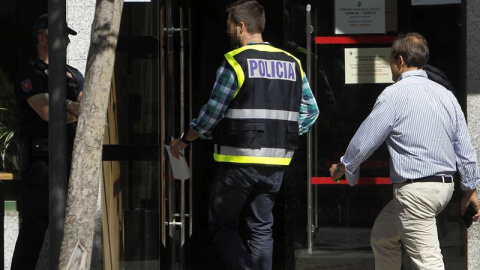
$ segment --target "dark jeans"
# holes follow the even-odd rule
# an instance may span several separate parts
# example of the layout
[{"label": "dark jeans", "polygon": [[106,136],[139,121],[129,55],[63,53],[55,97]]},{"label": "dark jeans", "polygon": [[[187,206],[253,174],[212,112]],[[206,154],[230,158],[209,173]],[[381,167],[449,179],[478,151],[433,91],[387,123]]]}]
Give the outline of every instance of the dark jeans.
[{"label": "dark jeans", "polygon": [[[228,269],[247,269],[270,270],[272,266],[273,242],[272,234],[273,216],[272,211],[276,195],[280,189],[284,173],[284,166],[240,165],[228,163],[219,163],[220,165],[212,187],[209,210],[209,226],[217,247]],[[244,212],[248,229],[247,246],[243,242],[238,229],[240,213]]]},{"label": "dark jeans", "polygon": [[11,270],[19,269],[24,270],[35,269],[36,263],[42,247],[45,234],[48,226],[49,218],[49,195],[48,158],[32,158],[28,172],[23,179],[22,190],[21,221],[20,228],[13,256]]}]

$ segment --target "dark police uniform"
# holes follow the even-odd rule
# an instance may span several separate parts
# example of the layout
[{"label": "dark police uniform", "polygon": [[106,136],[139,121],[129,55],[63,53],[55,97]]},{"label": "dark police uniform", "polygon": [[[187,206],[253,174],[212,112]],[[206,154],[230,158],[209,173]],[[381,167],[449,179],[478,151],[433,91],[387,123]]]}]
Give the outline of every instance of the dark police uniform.
[{"label": "dark police uniform", "polygon": [[[49,219],[49,177],[48,172],[49,168],[48,161],[48,122],[44,121],[32,108],[28,103],[27,99],[38,94],[48,93],[48,65],[37,57],[26,62],[22,67],[19,73],[19,78],[16,88],[16,92],[21,123],[22,135],[27,138],[25,147],[30,147],[28,165],[22,173],[22,187],[21,224],[12,262],[12,269],[34,269],[42,246]],[[75,101],[83,88],[84,79],[82,74],[76,69],[67,65],[67,99]],[[68,156],[71,156],[76,128],[76,123],[67,124],[67,142]]]}]

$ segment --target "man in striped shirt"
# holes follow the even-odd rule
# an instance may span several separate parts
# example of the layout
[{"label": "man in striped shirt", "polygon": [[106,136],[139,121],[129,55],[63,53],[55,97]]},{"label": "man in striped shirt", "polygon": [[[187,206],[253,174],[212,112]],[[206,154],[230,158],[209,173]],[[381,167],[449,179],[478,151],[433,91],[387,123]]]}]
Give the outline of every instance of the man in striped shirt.
[{"label": "man in striped shirt", "polygon": [[385,141],[391,157],[390,166],[390,177],[394,188],[393,198],[379,214],[372,229],[371,243],[375,258],[375,269],[401,269],[401,247],[402,243],[412,262],[414,269],[445,269],[437,235],[436,217],[445,207],[450,200],[454,189],[453,174],[458,170],[461,177],[460,187],[465,192],[461,205],[462,215],[471,203],[476,210],[473,221],[477,221],[480,215],[480,209],[476,190],[480,177],[475,150],[470,141],[464,115],[454,95],[442,86],[428,79],[424,68],[430,55],[427,42],[421,34],[412,33],[398,37],[393,43],[391,55],[391,69],[395,83],[384,90],[377,99],[372,111],[356,132],[339,164],[331,165],[330,172],[332,179],[338,179],[345,175],[350,185],[354,185],[359,177],[359,166]]}]

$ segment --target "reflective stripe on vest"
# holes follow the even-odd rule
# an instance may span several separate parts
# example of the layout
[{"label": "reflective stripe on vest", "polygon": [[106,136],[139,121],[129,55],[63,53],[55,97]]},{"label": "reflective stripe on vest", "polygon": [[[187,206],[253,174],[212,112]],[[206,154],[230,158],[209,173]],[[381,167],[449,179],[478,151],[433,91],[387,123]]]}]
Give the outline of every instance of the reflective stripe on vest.
[{"label": "reflective stripe on vest", "polygon": [[237,119],[266,119],[279,120],[294,121],[298,121],[299,116],[299,112],[286,111],[282,110],[255,109],[228,109],[225,115],[226,118]]},{"label": "reflective stripe on vest", "polygon": [[300,70],[301,75],[303,81],[304,73],[301,64],[300,60],[295,57],[291,54],[287,52],[269,45],[265,44],[255,44],[253,45],[249,45],[243,46],[224,55],[226,59],[230,64],[234,70],[237,76],[237,80],[238,84],[234,97],[235,98],[238,92],[241,88],[245,80],[245,76],[244,72],[239,63],[235,60],[234,56],[237,54],[249,49],[253,49],[258,51],[273,52],[281,52],[293,58],[298,63]]},{"label": "reflective stripe on vest", "polygon": [[218,162],[244,163],[253,164],[278,165],[289,165],[293,156],[294,152],[293,150],[282,149],[278,148],[272,148],[250,149],[233,147],[225,146],[221,146],[220,153],[217,153],[218,146],[216,144],[215,147],[214,160]]}]

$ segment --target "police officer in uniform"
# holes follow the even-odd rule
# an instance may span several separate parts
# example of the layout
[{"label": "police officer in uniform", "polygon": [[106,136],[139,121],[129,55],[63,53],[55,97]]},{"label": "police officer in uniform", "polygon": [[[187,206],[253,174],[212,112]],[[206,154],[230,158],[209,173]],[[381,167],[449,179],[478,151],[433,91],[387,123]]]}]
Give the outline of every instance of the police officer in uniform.
[{"label": "police officer in uniform", "polygon": [[[29,155],[25,169],[22,173],[22,202],[20,211],[21,219],[20,229],[13,256],[11,269],[35,269],[46,231],[48,226],[49,216],[48,133],[49,108],[48,77],[49,58],[48,47],[48,15],[44,14],[36,19],[33,29],[33,38],[37,48],[37,57],[30,59],[21,66],[16,91],[21,122],[21,132],[27,138],[25,147],[29,147]],[[68,156],[71,157],[81,96],[84,80],[83,75],[76,69],[67,65],[67,102],[67,142]],[[68,35],[77,35],[75,31],[67,27],[67,33],[65,37],[69,43]]]},{"label": "police officer in uniform", "polygon": [[[209,227],[227,269],[272,269],[273,240],[272,235],[273,216],[272,211],[276,195],[282,183],[285,166],[289,165],[294,152],[298,145],[298,136],[308,131],[319,115],[318,107],[300,63],[294,56],[263,41],[262,34],[265,23],[264,8],[255,0],[240,0],[227,7],[228,17],[227,25],[228,33],[239,48],[225,54],[225,59],[217,71],[217,78],[209,101],[201,110],[198,117],[191,122],[189,131],[178,139],[173,140],[170,146],[173,156],[177,158],[182,155],[182,150],[198,137],[214,140],[214,158],[218,163],[217,174],[213,182],[209,208]],[[243,210],[246,215],[246,222],[249,234],[245,245],[238,232],[239,216]]]}]

